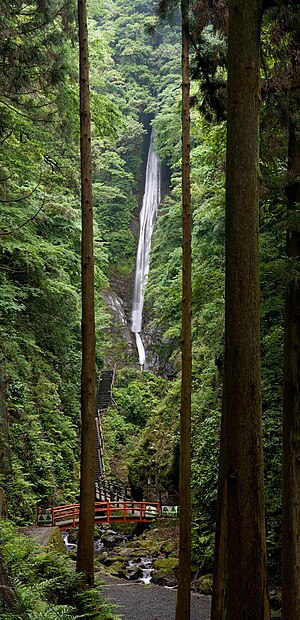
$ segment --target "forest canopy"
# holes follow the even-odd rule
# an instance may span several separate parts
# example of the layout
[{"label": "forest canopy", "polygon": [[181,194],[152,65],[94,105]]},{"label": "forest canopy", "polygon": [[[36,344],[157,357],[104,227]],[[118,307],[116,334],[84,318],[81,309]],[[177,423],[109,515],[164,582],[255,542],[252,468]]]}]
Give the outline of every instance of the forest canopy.
[{"label": "forest canopy", "polygon": [[[113,404],[103,422],[106,468],[112,480],[130,484],[136,494],[144,494],[150,479],[153,493],[178,492],[180,384],[182,231],[181,226],[181,27],[179,4],[149,0],[105,0],[101,4],[93,0],[88,5],[89,46],[92,122],[97,371],[117,365]],[[76,7],[73,0],[61,4],[58,0],[0,1],[0,3],[0,280],[1,284],[0,441],[1,483],[7,496],[9,515],[17,524],[34,523],[37,504],[46,507],[78,500],[80,416],[80,281],[81,259],[78,62]],[[192,511],[193,561],[205,572],[212,572],[224,365],[224,330],[227,91],[227,54],[228,2],[199,0],[190,6],[192,278],[193,296],[192,333],[193,348],[192,409]],[[262,408],[268,559],[272,584],[280,581],[281,482],[282,418],[286,292],[299,286],[299,2],[264,1],[261,13],[259,202],[260,330]],[[144,332],[150,367],[142,374],[139,369],[134,341],[130,333],[131,310],[138,232],[138,217],[142,201],[150,133],[153,127],[162,169],[162,199],[152,240],[150,268],[145,297]],[[128,332],[107,301],[110,295],[118,297]],[[287,246],[287,238],[294,238],[294,247]],[[298,153],[290,167],[291,153]]]}]

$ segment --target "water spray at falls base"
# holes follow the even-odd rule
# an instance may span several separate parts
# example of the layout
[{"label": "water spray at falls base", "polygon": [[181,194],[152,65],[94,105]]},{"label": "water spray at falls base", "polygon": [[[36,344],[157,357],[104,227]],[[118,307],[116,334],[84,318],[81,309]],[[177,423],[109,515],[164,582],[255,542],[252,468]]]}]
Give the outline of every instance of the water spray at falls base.
[{"label": "water spray at falls base", "polygon": [[161,176],[160,161],[158,156],[154,150],[154,133],[152,130],[150,141],[147,163],[145,181],[145,186],[142,207],[140,214],[140,229],[136,263],[135,282],[134,289],[131,330],[135,335],[136,342],[139,358],[139,363],[142,369],[147,367],[145,348],[140,333],[142,329],[142,320],[145,290],[149,269],[150,259],[151,239],[161,197]]}]

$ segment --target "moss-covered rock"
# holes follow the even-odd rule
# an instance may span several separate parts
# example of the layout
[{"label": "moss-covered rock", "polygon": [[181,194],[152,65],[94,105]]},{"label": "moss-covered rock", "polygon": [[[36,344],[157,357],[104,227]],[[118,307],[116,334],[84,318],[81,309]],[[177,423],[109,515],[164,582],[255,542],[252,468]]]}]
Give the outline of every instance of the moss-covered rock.
[{"label": "moss-covered rock", "polygon": [[163,574],[167,574],[171,573],[178,568],[178,558],[169,557],[167,558],[160,558],[156,560],[155,560],[153,564],[156,571],[158,571]]},{"label": "moss-covered rock", "polygon": [[122,577],[126,578],[128,576],[127,575],[124,562],[115,562],[109,567],[109,571],[112,576]]},{"label": "moss-covered rock", "polygon": [[141,557],[142,553],[141,554],[141,549],[134,549],[133,551],[132,549],[129,555],[130,558],[134,558],[136,559]]},{"label": "moss-covered rock", "polygon": [[95,526],[94,529],[94,540],[99,540],[101,537],[103,533],[101,529],[99,527]]},{"label": "moss-covered rock", "polygon": [[75,529],[70,529],[68,532],[68,538],[69,542],[73,544],[77,544],[78,542],[78,538],[79,532],[78,528],[73,528]]},{"label": "moss-covered rock", "polygon": [[143,572],[141,568],[136,568],[136,570],[128,572],[127,577],[130,581],[131,580],[135,581],[139,579],[143,576]]},{"label": "moss-covered rock", "polygon": [[109,556],[105,558],[102,563],[106,566],[111,566],[116,563],[119,563],[124,565],[125,567],[126,560],[121,556]]},{"label": "moss-covered rock", "polygon": [[176,543],[171,540],[167,540],[162,543],[160,548],[162,553],[166,554],[167,555],[175,553],[176,549],[175,544]]},{"label": "moss-covered rock", "polygon": [[139,524],[138,524],[134,522],[127,522],[123,523],[114,523],[113,527],[116,533],[123,535],[129,538],[133,537],[136,532],[137,528]]},{"label": "moss-covered rock", "polygon": [[52,550],[54,550],[58,552],[59,553],[66,554],[66,549],[60,532],[59,527],[55,528],[51,535],[48,543],[48,547]]},{"label": "moss-covered rock", "polygon": [[171,587],[175,587],[177,584],[177,580],[175,576],[176,575],[163,575],[158,571],[154,570],[151,577],[151,581],[152,583],[157,585]]},{"label": "moss-covered rock", "polygon": [[105,561],[108,557],[108,553],[106,552],[104,552],[98,556],[95,560],[95,564],[104,564]]},{"label": "moss-covered rock", "polygon": [[194,582],[193,583],[193,588],[194,588],[196,592],[206,595],[210,595],[212,593],[213,577],[211,574],[207,574],[202,576]]},{"label": "moss-covered rock", "polygon": [[141,550],[145,551],[154,557],[161,555],[161,546],[159,541],[155,542],[151,540],[145,540],[147,541],[142,541],[141,548]]}]

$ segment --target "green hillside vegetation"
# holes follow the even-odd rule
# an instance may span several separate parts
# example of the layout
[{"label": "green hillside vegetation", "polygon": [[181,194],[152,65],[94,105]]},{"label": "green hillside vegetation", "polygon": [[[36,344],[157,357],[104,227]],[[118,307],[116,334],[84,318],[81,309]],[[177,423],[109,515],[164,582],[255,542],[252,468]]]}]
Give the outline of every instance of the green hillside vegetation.
[{"label": "green hillside vegetation", "polygon": [[1,565],[4,561],[7,574],[1,574],[1,583],[6,585],[4,594],[0,601],[0,611],[2,620],[18,620],[22,618],[33,620],[47,618],[47,620],[91,618],[95,620],[117,620],[112,606],[103,601],[102,595],[98,587],[83,592],[81,588],[81,576],[73,571],[67,556],[55,550],[55,540],[50,540],[49,546],[43,550],[29,538],[19,534],[10,526],[2,520],[0,524],[1,546]]},{"label": "green hillside vegetation", "polygon": [[[34,523],[37,505],[64,504],[78,499],[80,412],[80,230],[79,141],[76,26],[72,1],[61,10],[59,2],[29,0],[24,11],[21,0],[1,2],[0,87],[0,271],[1,293],[0,434],[1,483],[6,493],[10,518],[17,524]],[[139,497],[149,478],[157,489],[178,491],[179,416],[180,404],[181,260],[181,212],[180,37],[179,20],[157,22],[153,0],[106,0],[100,5],[94,0],[89,5],[90,59],[91,64],[96,282],[97,374],[106,364],[106,354],[114,348],[112,321],[101,294],[111,286],[122,298],[129,318],[138,229],[138,213],[142,197],[149,129],[155,127],[157,151],[170,174],[170,187],[165,193],[155,229],[145,307],[148,329],[152,332],[157,356],[171,371],[160,377],[156,369],[139,373],[136,360],[127,361],[126,343],[118,353],[114,403],[103,421],[107,469],[112,478],[130,483]],[[207,93],[209,78],[218,85],[220,102],[224,97],[224,34],[211,24],[199,34],[198,49],[208,62],[208,72],[201,70],[195,54],[192,70],[191,163],[193,234],[193,365],[192,426],[193,560],[206,571],[211,571],[216,506],[224,341],[224,236],[226,121],[219,109],[212,109]],[[261,339],[265,472],[270,570],[273,581],[279,580],[281,497],[281,416],[283,357],[283,305],[286,267],[285,250],[287,131],[279,101],[283,96],[279,86],[265,94],[262,112],[261,143]],[[272,23],[265,21],[263,31],[264,85],[271,83],[273,67],[281,64],[282,48],[272,37]]]}]

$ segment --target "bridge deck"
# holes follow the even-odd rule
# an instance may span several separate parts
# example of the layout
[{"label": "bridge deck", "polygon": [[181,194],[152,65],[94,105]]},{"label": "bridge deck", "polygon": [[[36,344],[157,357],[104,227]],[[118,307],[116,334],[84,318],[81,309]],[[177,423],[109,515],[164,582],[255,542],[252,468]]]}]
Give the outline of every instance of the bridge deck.
[{"label": "bridge deck", "polygon": [[[117,501],[113,502],[105,501],[105,502],[95,502],[95,523],[104,522],[150,522],[161,515],[160,502],[154,502]],[[48,525],[57,526],[62,530],[66,530],[78,526],[80,511],[80,504],[75,504],[71,505],[48,508],[44,514],[39,514],[38,521],[39,525]],[[47,515],[47,519],[44,519],[45,514]]]}]

